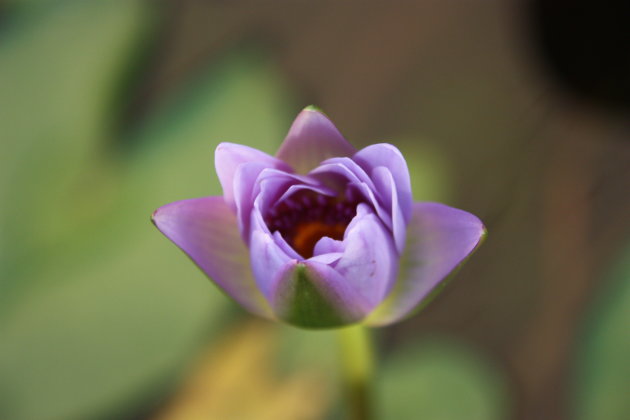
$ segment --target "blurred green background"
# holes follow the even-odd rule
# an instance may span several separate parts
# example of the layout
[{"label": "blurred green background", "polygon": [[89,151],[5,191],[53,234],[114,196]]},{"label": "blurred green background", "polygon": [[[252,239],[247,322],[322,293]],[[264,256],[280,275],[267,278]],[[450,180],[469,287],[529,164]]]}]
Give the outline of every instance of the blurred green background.
[{"label": "blurred green background", "polygon": [[422,313],[398,325],[375,332],[379,356],[377,405],[382,419],[539,419],[622,420],[630,410],[630,345],[629,134],[626,113],[572,94],[547,70],[534,35],[539,28],[521,1],[496,1],[349,2],[248,1],[16,0],[0,2],[0,420],[110,419],[337,419],[343,416],[334,332],[307,332],[252,319],[224,296],[148,221],[152,210],[171,201],[221,193],[213,168],[213,150],[221,140],[242,143],[273,153],[300,109],[312,102],[323,108],[356,147],[384,140],[398,145],[408,159],[416,199],[441,201],[478,214],[488,227],[490,237],[446,291]]}]

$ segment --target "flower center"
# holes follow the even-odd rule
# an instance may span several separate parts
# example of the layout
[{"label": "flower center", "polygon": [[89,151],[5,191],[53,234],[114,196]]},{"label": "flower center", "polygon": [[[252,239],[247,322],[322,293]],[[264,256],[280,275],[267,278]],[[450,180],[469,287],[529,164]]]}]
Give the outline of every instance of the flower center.
[{"label": "flower center", "polygon": [[293,246],[296,251],[307,258],[313,255],[314,249],[316,244],[322,237],[326,236],[336,240],[342,240],[347,224],[339,223],[333,225],[329,225],[318,221],[311,221],[298,224],[294,229]]},{"label": "flower center", "polygon": [[305,258],[309,258],[313,256],[315,245],[324,236],[337,240],[342,240],[347,226],[355,215],[358,202],[348,200],[342,197],[331,197],[315,193],[311,191],[303,190],[296,193],[279,203],[271,209],[265,220],[271,232],[278,231],[287,242],[298,253]]}]

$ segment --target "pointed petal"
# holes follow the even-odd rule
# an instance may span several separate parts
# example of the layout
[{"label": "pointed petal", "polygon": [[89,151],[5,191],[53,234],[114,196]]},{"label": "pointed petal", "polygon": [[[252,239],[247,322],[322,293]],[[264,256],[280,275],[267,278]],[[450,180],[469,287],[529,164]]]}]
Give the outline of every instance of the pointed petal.
[{"label": "pointed petal", "polygon": [[391,228],[399,255],[401,255],[405,247],[406,235],[406,225],[398,197],[395,181],[390,171],[382,166],[373,169],[372,176],[380,202],[382,202],[386,210],[391,216]]},{"label": "pointed petal", "polygon": [[369,305],[345,282],[343,277],[328,265],[315,261],[308,261],[301,262],[293,261],[286,265],[277,280],[272,301],[272,306],[277,317],[293,325],[305,328],[332,328],[351,324],[360,321],[369,311]]},{"label": "pointed petal", "polygon": [[233,179],[233,195],[238,227],[242,238],[248,245],[250,233],[250,219],[255,195],[259,192],[259,186],[256,180],[261,172],[266,169],[265,165],[255,162],[249,162],[239,165],[235,172]]},{"label": "pointed petal", "polygon": [[304,259],[286,242],[279,231],[274,231],[273,234],[274,241],[283,252],[292,259],[300,260]]},{"label": "pointed petal", "polygon": [[259,191],[254,194],[257,194],[254,202],[259,208],[263,215],[279,202],[285,199],[287,195],[287,191],[294,185],[302,185],[306,188],[313,187],[313,190],[318,191],[317,181],[304,176],[289,173],[272,169],[266,169],[260,173],[256,182],[259,187]]},{"label": "pointed petal", "polygon": [[399,205],[406,222],[410,220],[413,202],[409,172],[406,162],[400,151],[394,145],[382,143],[368,146],[356,153],[352,159],[356,162],[370,175],[375,168],[382,166],[386,167],[391,173],[395,181],[398,197]]},{"label": "pointed petal", "polygon": [[252,214],[252,233],[249,245],[249,252],[252,269],[257,286],[269,302],[273,296],[273,288],[276,280],[281,272],[288,263],[295,260],[281,245],[265,225],[260,212],[255,209]]},{"label": "pointed petal", "polygon": [[188,255],[210,279],[214,281],[221,289],[250,311],[261,316],[270,317],[269,307],[256,286],[250,267],[248,250],[241,239],[238,230],[235,216],[222,197],[215,196],[175,202],[156,209],[151,219],[158,229]]},{"label": "pointed petal", "polygon": [[423,303],[436,292],[441,284],[479,245],[486,232],[482,223],[475,215],[439,203],[425,203],[414,203],[412,218],[408,226],[406,247],[401,260],[400,272],[393,290],[385,300],[368,318],[366,323],[370,325],[386,325],[399,320]]},{"label": "pointed petal", "polygon": [[343,241],[344,250],[342,256],[334,266],[335,270],[344,278],[344,282],[351,286],[374,309],[380,304],[391,289],[396,277],[398,265],[398,255],[391,234],[368,205],[361,202],[357,208],[357,214],[348,226],[345,233]]},{"label": "pointed petal", "polygon": [[298,115],[290,129],[288,134],[275,156],[291,165],[296,172],[304,174],[317,166],[323,161],[331,157],[352,156],[356,151],[352,145],[345,139],[330,120],[322,112],[308,106]]},{"label": "pointed petal", "polygon": [[[219,144],[215,152],[215,168],[224,193],[224,198],[229,207],[235,210],[234,197],[234,178],[238,168],[242,164],[251,162],[255,162],[266,168],[273,168],[291,172],[291,168],[287,164],[276,158],[256,149],[242,145],[224,142]],[[251,179],[252,183],[256,179]]]},{"label": "pointed petal", "polygon": [[298,184],[288,187],[284,193],[277,201],[279,203],[285,200],[295,194],[296,192],[301,191],[308,190],[320,195],[329,196],[331,197],[335,195],[334,191],[325,187],[316,185]]},{"label": "pointed petal", "polygon": [[353,160],[346,157],[340,158],[331,158],[324,161],[316,168],[308,174],[315,177],[325,184],[332,188],[338,183],[340,178],[345,179],[354,184],[366,183],[372,190],[374,187],[372,181],[367,172]]}]

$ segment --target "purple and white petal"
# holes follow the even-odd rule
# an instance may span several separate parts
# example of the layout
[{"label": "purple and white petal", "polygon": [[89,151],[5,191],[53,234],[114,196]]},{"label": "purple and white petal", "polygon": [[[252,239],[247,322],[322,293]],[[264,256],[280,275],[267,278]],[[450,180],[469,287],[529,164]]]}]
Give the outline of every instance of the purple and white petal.
[{"label": "purple and white petal", "polygon": [[251,271],[249,253],[239,234],[235,216],[222,197],[216,196],[174,202],[159,208],[152,214],[152,220],[158,229],[188,255],[206,275],[226,293],[251,312],[266,317],[271,317],[270,308],[257,287]]},{"label": "purple and white petal", "polygon": [[394,145],[382,143],[368,146],[356,153],[352,158],[356,162],[370,175],[374,169],[380,166],[386,167],[391,173],[395,181],[399,203],[401,210],[406,222],[410,220],[413,202],[409,172],[406,162],[400,151]]},{"label": "purple and white petal", "polygon": [[293,195],[299,191],[307,190],[317,194],[331,197],[335,195],[334,191],[330,190],[330,189],[323,186],[316,185],[296,184],[289,187],[285,192],[277,201],[281,202],[289,198]]},{"label": "purple and white petal", "polygon": [[331,188],[339,187],[340,179],[344,179],[348,182],[356,184],[365,183],[370,189],[374,189],[374,184],[366,171],[351,159],[347,158],[330,158],[325,161],[319,166],[308,174],[318,179],[323,183]]},{"label": "purple and white petal", "polygon": [[467,212],[437,203],[414,203],[412,218],[408,226],[406,247],[400,263],[400,272],[394,288],[382,304],[365,320],[368,325],[378,326],[390,324],[401,319],[409,314],[435,292],[443,281],[472,253],[480,243],[486,232],[482,222],[475,216]]},{"label": "purple and white petal", "polygon": [[398,257],[393,240],[390,233],[368,205],[361,203],[357,208],[357,214],[346,230],[343,241],[344,249],[342,258],[335,264],[335,269],[356,292],[360,295],[374,308],[380,303],[390,290],[396,277],[398,262]]},{"label": "purple and white petal", "polygon": [[215,168],[224,193],[224,197],[227,204],[233,209],[235,209],[234,198],[234,177],[239,166],[244,163],[255,162],[265,167],[279,169],[285,171],[291,172],[291,168],[284,162],[259,150],[247,146],[225,142],[218,145],[215,152]]},{"label": "purple and white petal", "polygon": [[256,181],[261,172],[266,169],[266,165],[256,162],[249,162],[240,165],[235,172],[233,184],[233,196],[239,230],[244,241],[249,243],[251,213],[253,208],[254,200],[260,191],[260,186]]},{"label": "purple and white petal", "polygon": [[336,240],[329,237],[324,236],[315,245],[313,254],[316,256],[329,253],[341,253],[345,250],[345,246],[343,241]]},{"label": "purple and white petal", "polygon": [[331,253],[325,253],[314,256],[308,259],[308,261],[322,263],[334,268],[336,262],[342,258],[343,254],[342,252],[333,252]]},{"label": "purple and white petal", "polygon": [[292,259],[299,260],[303,259],[286,241],[279,231],[275,231],[272,235],[273,235],[274,241],[283,252]]},{"label": "purple and white petal", "polygon": [[278,244],[271,234],[253,226],[250,242],[250,249],[251,265],[256,284],[268,301],[273,297],[273,289],[278,277],[286,265],[290,262],[296,260],[289,255]]},{"label": "purple and white petal", "polygon": [[271,169],[266,169],[261,172],[256,181],[256,185],[258,185],[258,193],[254,200],[261,211],[265,216],[272,206],[286,198],[286,194],[289,190],[294,191],[291,187],[295,186],[299,188],[309,188],[315,191],[329,194],[328,190],[319,187],[319,183],[317,180],[304,176]]},{"label": "purple and white petal", "polygon": [[291,165],[296,172],[304,174],[317,166],[323,161],[332,157],[351,156],[357,151],[341,134],[327,116],[320,111],[312,107],[307,107],[297,116],[276,155],[280,159]]},{"label": "purple and white petal", "polygon": [[376,168],[372,172],[372,176],[376,189],[376,194],[390,216],[391,214],[391,228],[399,255],[403,253],[406,237],[406,225],[398,197],[397,189],[392,174],[387,168],[381,166]]}]

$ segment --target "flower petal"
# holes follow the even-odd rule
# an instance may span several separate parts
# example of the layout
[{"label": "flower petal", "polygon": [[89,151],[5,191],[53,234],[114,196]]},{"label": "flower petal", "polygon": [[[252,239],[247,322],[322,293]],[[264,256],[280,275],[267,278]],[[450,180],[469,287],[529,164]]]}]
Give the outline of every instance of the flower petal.
[{"label": "flower petal", "polygon": [[394,145],[382,143],[368,146],[356,153],[352,158],[356,162],[370,175],[375,168],[382,166],[386,167],[391,173],[395,181],[399,203],[401,210],[406,222],[410,221],[413,202],[409,172],[406,162],[400,151]]},{"label": "flower petal", "polygon": [[261,172],[256,182],[259,188],[255,201],[261,212],[266,215],[269,210],[275,205],[287,197],[287,191],[291,190],[291,192],[296,191],[290,187],[297,185],[304,185],[299,188],[309,188],[314,191],[324,193],[324,189],[319,187],[319,183],[315,180],[308,177],[271,169],[267,169]]},{"label": "flower petal", "polygon": [[251,162],[255,162],[267,168],[273,168],[291,172],[291,168],[287,164],[276,158],[256,149],[242,145],[224,142],[218,145],[215,152],[215,168],[224,193],[224,198],[229,207],[235,210],[234,197],[234,178],[238,168],[242,164]]},{"label": "flower petal", "polygon": [[345,282],[343,277],[331,267],[320,262],[310,260],[301,262],[293,261],[286,265],[277,278],[271,303],[277,317],[293,325],[305,328],[327,328],[338,327],[358,322],[369,312],[369,306],[357,292]]},{"label": "flower petal", "polygon": [[343,252],[334,252],[330,253],[326,253],[313,256],[307,260],[322,263],[334,268],[335,263],[343,256]]},{"label": "flower petal", "polygon": [[357,205],[357,214],[348,226],[345,233],[343,241],[344,248],[342,256],[335,265],[335,270],[343,277],[345,282],[355,290],[373,308],[380,304],[390,290],[396,277],[398,265],[398,257],[391,234],[369,206],[364,203]]},{"label": "flower petal", "polygon": [[336,240],[329,237],[324,236],[317,242],[314,248],[313,254],[316,256],[329,253],[341,253],[344,251],[345,247],[342,241]]},{"label": "flower petal", "polygon": [[159,208],[152,214],[152,220],[158,229],[188,255],[210,279],[225,292],[250,311],[261,316],[270,317],[271,313],[268,305],[257,288],[250,268],[248,251],[240,237],[235,216],[222,197],[214,196],[175,202]]},{"label": "flower petal", "polygon": [[480,243],[486,232],[482,222],[474,215],[442,204],[425,202],[426,203],[414,203],[412,217],[407,229],[407,244],[401,260],[400,272],[393,290],[381,305],[365,320],[368,325],[387,325],[399,320],[407,315],[438,290],[438,286],[473,252]]},{"label": "flower petal", "polygon": [[351,159],[349,158],[339,157],[341,158],[331,158],[324,161],[316,168],[308,174],[315,177],[325,184],[327,184],[330,188],[334,188],[336,184],[339,184],[339,180],[345,178],[349,182],[355,184],[366,183],[370,188],[374,189],[374,185],[368,174],[364,169]]},{"label": "flower petal", "polygon": [[242,237],[246,244],[249,244],[250,226],[250,221],[254,198],[259,191],[259,186],[256,180],[261,172],[266,168],[264,165],[256,162],[248,162],[238,166],[233,178],[233,195],[238,227]]},{"label": "flower petal", "polygon": [[[325,187],[316,185],[300,184],[296,184],[289,187],[285,192],[277,201],[279,203],[287,199],[293,195],[297,192],[307,190],[315,193],[321,195],[332,197],[335,195],[333,191]],[[312,199],[307,197],[306,200],[310,200]],[[305,205],[309,204],[307,202]]]},{"label": "flower petal", "polygon": [[405,246],[406,234],[406,225],[398,197],[395,181],[390,171],[382,165],[373,170],[372,177],[375,184],[376,190],[379,200],[383,205],[388,213],[391,214],[391,228],[399,256],[403,251]]},{"label": "flower petal", "polygon": [[341,134],[332,122],[320,111],[312,107],[307,107],[297,116],[276,155],[280,159],[291,165],[296,172],[305,174],[326,159],[333,157],[351,156],[357,151]]},{"label": "flower petal", "polygon": [[250,257],[253,274],[259,289],[268,300],[272,298],[274,284],[280,272],[282,271],[286,264],[295,259],[287,253],[265,226],[259,213],[255,210],[252,214],[252,230],[250,242]]},{"label": "flower petal", "polygon": [[275,242],[286,255],[293,259],[299,260],[303,259],[286,241],[278,230],[272,233]]}]

